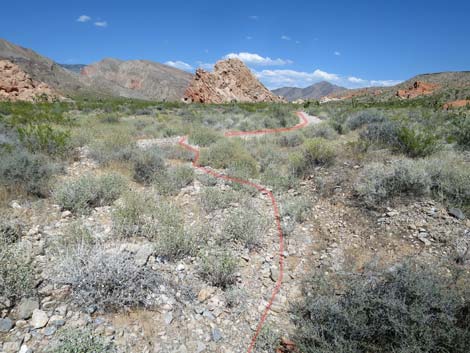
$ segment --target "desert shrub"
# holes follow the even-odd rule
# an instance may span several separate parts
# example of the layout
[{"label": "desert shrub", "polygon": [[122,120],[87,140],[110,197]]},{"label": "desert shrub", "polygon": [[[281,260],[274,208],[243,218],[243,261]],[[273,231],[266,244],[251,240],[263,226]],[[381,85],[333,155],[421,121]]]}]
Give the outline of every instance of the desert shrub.
[{"label": "desert shrub", "polygon": [[262,353],[267,353],[274,352],[278,347],[280,343],[281,337],[280,333],[276,330],[269,324],[265,324],[262,328],[257,338],[255,345],[255,352]]},{"label": "desert shrub", "polygon": [[382,112],[375,109],[365,110],[353,114],[347,118],[346,122],[346,126],[351,130],[355,130],[369,124],[374,123],[380,123],[386,120],[386,119]]},{"label": "desert shrub", "polygon": [[399,130],[398,134],[398,138],[399,144],[395,147],[401,152],[412,158],[421,157],[425,157],[432,154],[438,149],[439,145],[439,140],[437,136],[430,132],[426,130],[402,126]]},{"label": "desert shrub", "polygon": [[208,187],[217,185],[218,179],[208,174],[197,174],[196,177],[197,180],[203,185]]},{"label": "desert shrub", "polygon": [[304,140],[303,136],[300,133],[296,132],[291,132],[293,133],[282,134],[276,137],[276,142],[279,146],[284,147],[294,147],[298,146],[302,144]]},{"label": "desert shrub", "polygon": [[215,168],[230,168],[235,172],[240,171],[253,177],[257,176],[258,170],[258,166],[256,161],[242,145],[238,140],[227,140],[220,140],[210,146],[209,148],[201,150],[201,154],[200,163],[203,165],[208,165]]},{"label": "desert shrub", "polygon": [[65,230],[62,236],[58,240],[58,244],[60,248],[65,250],[81,245],[91,245],[97,242],[96,241],[91,231],[88,227],[84,225],[82,221],[76,220],[68,225]]},{"label": "desert shrub", "polygon": [[288,217],[294,221],[298,223],[302,223],[307,220],[308,215],[311,210],[312,206],[312,202],[308,198],[301,196],[297,197],[288,197],[282,200],[280,204],[280,213],[282,218]]},{"label": "desert shrub", "polygon": [[119,174],[112,173],[99,176],[86,175],[75,179],[67,180],[56,188],[54,192],[54,197],[56,201],[62,209],[78,213],[85,213],[89,212],[91,208],[96,207],[111,205],[115,200],[119,198],[126,185],[126,180]]},{"label": "desert shrub", "polygon": [[225,221],[223,227],[223,233],[222,238],[225,240],[229,240],[239,242],[249,249],[252,249],[261,245],[262,239],[266,232],[268,225],[264,217],[253,208],[243,207],[244,208],[239,208],[229,215]]},{"label": "desert shrub", "polygon": [[120,122],[120,118],[118,115],[114,114],[106,114],[104,115],[99,117],[99,121],[102,123],[109,124],[116,124]]},{"label": "desert shrub", "polygon": [[134,179],[139,182],[150,184],[155,178],[157,174],[163,174],[166,170],[165,161],[162,159],[161,152],[158,148],[152,148],[147,150],[143,151],[135,156],[134,167]]},{"label": "desert shrub", "polygon": [[116,207],[112,214],[112,220],[114,233],[119,236],[125,237],[142,236],[149,236],[146,234],[147,226],[151,221],[151,215],[152,211],[155,207],[157,200],[142,193],[133,192],[129,192],[124,195],[121,203]]},{"label": "desert shrub", "polygon": [[24,224],[17,219],[11,217],[7,215],[0,214],[0,244],[12,244],[18,241],[21,237],[23,233]]},{"label": "desert shrub", "polygon": [[72,288],[72,299],[79,307],[87,307],[94,306],[100,310],[113,311],[141,307],[152,307],[155,303],[155,296],[163,282],[160,275],[147,267],[141,267],[137,266],[131,256],[126,253],[121,253],[96,246],[77,246],[62,257],[61,261],[57,266],[54,277],[54,281],[59,284],[69,284]]},{"label": "desert shrub", "polygon": [[331,165],[334,161],[336,157],[336,150],[330,142],[321,138],[317,138],[313,139],[309,139],[305,141],[300,152],[294,153],[290,155],[290,165],[296,176],[304,176],[313,170],[317,166],[324,166]]},{"label": "desert shrub", "polygon": [[15,244],[8,244],[0,240],[0,297],[7,298],[14,301],[18,301],[19,299],[33,295],[35,291],[35,281],[33,268],[30,261],[29,256],[25,253],[28,249],[24,249],[21,243]]},{"label": "desert shrub", "polygon": [[220,287],[224,289],[235,283],[236,279],[237,263],[236,257],[230,252],[226,250],[216,250],[200,256],[201,262],[199,272],[203,279],[207,281],[212,285]]},{"label": "desert shrub", "polygon": [[100,138],[96,138],[94,142],[90,146],[90,157],[94,159],[100,163],[105,165],[111,162],[116,161],[126,162],[133,160],[138,152],[136,145],[129,134],[119,132],[115,132]]},{"label": "desert shrub", "polygon": [[21,142],[29,151],[34,152],[41,151],[41,152],[53,155],[58,154],[62,154],[68,150],[70,146],[70,132],[56,129],[54,129],[48,124],[30,124],[17,129],[19,138]]},{"label": "desert shrub", "polygon": [[192,161],[194,157],[194,153],[190,151],[186,150],[186,149],[179,145],[171,145],[169,146],[163,146],[161,147],[162,157],[168,159],[181,160],[185,161],[190,162]]},{"label": "desert shrub", "polygon": [[464,149],[470,149],[470,114],[463,116],[458,116],[453,119],[452,126],[450,130],[450,134],[452,139],[457,143],[457,145]]},{"label": "desert shrub", "polygon": [[170,260],[176,260],[192,254],[196,251],[197,232],[192,232],[196,229],[191,229],[191,230],[184,226],[184,219],[179,209],[171,203],[168,203],[164,205],[158,205],[155,211],[155,216],[156,221],[153,225],[152,232],[154,238],[157,255]]},{"label": "desert shrub", "polygon": [[111,343],[107,343],[104,338],[93,333],[91,329],[87,328],[81,329],[72,329],[64,329],[58,333],[57,337],[52,341],[50,347],[46,351],[46,353],[112,353],[116,351]]},{"label": "desert shrub", "polygon": [[192,167],[185,165],[180,165],[173,167],[171,167],[166,170],[156,174],[154,182],[158,191],[163,195],[174,195],[178,193],[182,188],[189,185],[193,182],[194,178],[194,170]]},{"label": "desert shrub", "polygon": [[264,171],[261,176],[261,178],[263,185],[269,186],[277,190],[285,191],[297,187],[299,183],[299,181],[294,174],[290,173],[290,169],[285,166],[286,165],[270,164]]},{"label": "desert shrub", "polygon": [[22,188],[30,194],[43,197],[48,195],[49,191],[49,183],[52,177],[57,173],[61,171],[61,167],[43,155],[30,153],[22,150],[15,150],[11,152],[1,155],[0,172],[0,179],[3,184],[10,187],[18,187]]},{"label": "desert shrub", "polygon": [[467,352],[470,337],[469,299],[464,297],[450,276],[438,273],[434,266],[419,264],[403,263],[386,270],[375,269],[358,274],[346,274],[334,279],[324,273],[317,273],[305,289],[305,297],[294,309],[294,321],[296,328],[294,339],[302,353],[332,353],[395,352],[399,353],[422,352],[443,352],[460,353]]},{"label": "desert shrub", "polygon": [[302,129],[302,132],[306,138],[323,138],[328,140],[332,140],[336,138],[337,138],[338,134],[335,129],[332,128],[328,123],[324,122],[321,123],[307,126],[306,128]]},{"label": "desert shrub", "polygon": [[211,212],[217,210],[229,208],[231,204],[238,202],[240,198],[240,194],[234,191],[230,190],[220,190],[219,188],[209,187],[205,187],[199,196],[199,201],[201,205],[205,212]]},{"label": "desert shrub", "polygon": [[466,208],[470,208],[470,168],[468,162],[457,156],[452,154],[442,154],[426,161],[426,169],[432,181],[431,189],[435,197],[442,201],[452,205]]},{"label": "desert shrub", "polygon": [[379,163],[372,163],[366,166],[360,174],[355,189],[360,198],[364,200],[367,205],[374,207],[391,198],[401,195],[412,195],[417,196],[429,194],[431,187],[431,179],[426,170],[424,163],[418,163],[408,159],[394,160],[390,165],[386,165]]},{"label": "desert shrub", "polygon": [[189,137],[189,143],[203,147],[206,147],[216,142],[223,137],[221,134],[212,129],[201,126],[198,126],[191,130]]},{"label": "desert shrub", "polygon": [[399,127],[396,122],[386,121],[382,123],[374,123],[367,126],[367,128],[360,133],[360,138],[366,146],[371,146],[375,145],[380,146],[397,146],[399,140],[398,135]]}]

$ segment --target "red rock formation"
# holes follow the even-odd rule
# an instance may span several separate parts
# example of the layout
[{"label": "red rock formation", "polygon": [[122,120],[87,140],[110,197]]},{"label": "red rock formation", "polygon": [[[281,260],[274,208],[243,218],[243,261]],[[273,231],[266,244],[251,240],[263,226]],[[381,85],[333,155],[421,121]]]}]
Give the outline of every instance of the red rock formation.
[{"label": "red rock formation", "polygon": [[443,108],[447,110],[450,109],[455,108],[468,107],[466,106],[470,107],[470,100],[457,100],[455,101],[449,102],[443,105]]},{"label": "red rock formation", "polygon": [[192,81],[186,90],[184,98],[184,102],[215,103],[226,103],[235,101],[240,102],[282,102],[283,99],[275,95],[260,83],[243,62],[237,59],[228,59],[217,62],[212,73],[206,71],[198,68]]},{"label": "red rock formation", "polygon": [[419,96],[432,94],[438,87],[439,89],[439,85],[420,81],[415,81],[414,84],[406,89],[400,90],[397,91],[396,95],[401,98],[405,99],[409,99],[419,97]]},{"label": "red rock formation", "polygon": [[47,84],[35,81],[27,74],[16,65],[7,60],[0,60],[0,100],[19,101],[29,101],[33,102],[39,100],[53,101],[62,99],[64,98],[52,90]]},{"label": "red rock formation", "polygon": [[300,353],[299,349],[296,346],[294,342],[286,338],[283,338],[282,337],[280,346],[276,349],[276,353]]}]

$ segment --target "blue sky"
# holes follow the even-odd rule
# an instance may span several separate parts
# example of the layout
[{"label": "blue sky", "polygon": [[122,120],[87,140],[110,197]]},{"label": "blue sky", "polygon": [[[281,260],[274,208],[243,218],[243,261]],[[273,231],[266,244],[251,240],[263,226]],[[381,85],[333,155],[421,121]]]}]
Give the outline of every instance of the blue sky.
[{"label": "blue sky", "polygon": [[391,84],[421,73],[445,71],[470,70],[470,1],[401,0],[369,1],[262,0],[211,1],[199,0],[142,1],[95,0],[69,1],[37,0],[3,2],[0,14],[0,37],[34,50],[61,63],[92,63],[106,57],[125,59],[146,59],[169,64],[191,71],[200,66],[207,67],[223,57],[231,56],[242,58],[269,88],[284,86],[304,86],[323,80],[350,87]]}]

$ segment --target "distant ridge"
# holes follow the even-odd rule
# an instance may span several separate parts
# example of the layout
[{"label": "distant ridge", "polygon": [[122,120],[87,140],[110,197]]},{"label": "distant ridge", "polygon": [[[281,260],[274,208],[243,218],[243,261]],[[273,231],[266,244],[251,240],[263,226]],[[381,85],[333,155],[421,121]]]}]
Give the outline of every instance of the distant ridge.
[{"label": "distant ridge", "polygon": [[320,99],[331,94],[348,90],[343,87],[335,85],[325,81],[321,81],[305,88],[289,87],[284,87],[271,91],[276,94],[283,97],[289,101],[293,101],[299,99]]}]

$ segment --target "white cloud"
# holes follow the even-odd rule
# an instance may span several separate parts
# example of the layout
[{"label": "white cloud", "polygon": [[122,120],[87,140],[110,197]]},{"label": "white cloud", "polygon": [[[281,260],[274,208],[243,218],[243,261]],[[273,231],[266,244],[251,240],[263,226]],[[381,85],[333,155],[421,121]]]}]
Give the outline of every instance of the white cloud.
[{"label": "white cloud", "polygon": [[259,18],[259,16],[255,15],[253,15],[248,17],[252,20],[258,20]]},{"label": "white cloud", "polygon": [[336,56],[341,56],[341,53],[339,51],[335,51],[334,54]]},{"label": "white cloud", "polygon": [[94,22],[94,24],[95,26],[104,28],[108,26],[108,23],[105,21],[98,21]]},{"label": "white cloud", "polygon": [[87,22],[91,20],[91,17],[87,15],[82,15],[78,17],[76,21],[79,22],[83,22],[81,23]]},{"label": "white cloud", "polygon": [[326,81],[349,88],[355,88],[375,86],[389,86],[397,84],[401,82],[396,80],[367,80],[353,76],[345,77],[337,74],[331,73],[317,69],[312,72],[305,72],[301,71],[278,69],[280,70],[270,70],[254,71],[254,73],[268,88],[273,89],[285,86],[301,87],[305,87],[321,81]]},{"label": "white cloud", "polygon": [[290,41],[291,39],[292,38],[286,35],[282,35],[281,38],[283,40]]},{"label": "white cloud", "polygon": [[272,59],[269,57],[264,57],[255,53],[242,52],[238,53],[231,53],[227,54],[224,58],[236,58],[241,60],[245,63],[249,65],[270,66],[281,66],[290,64],[294,63],[290,60],[280,59],[281,58],[276,59]]},{"label": "white cloud", "polygon": [[191,65],[182,61],[168,61],[164,64],[181,70],[189,71],[193,71],[194,69]]}]

